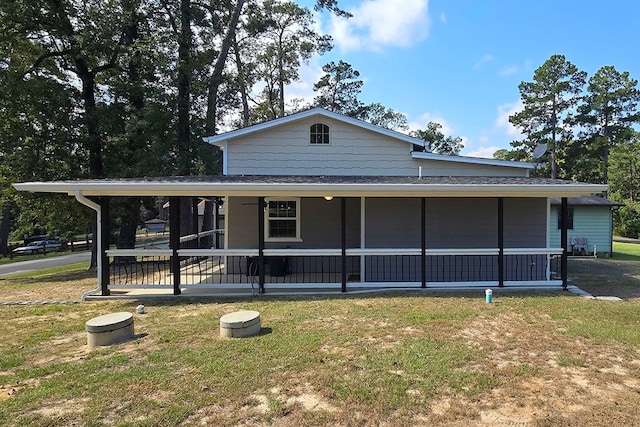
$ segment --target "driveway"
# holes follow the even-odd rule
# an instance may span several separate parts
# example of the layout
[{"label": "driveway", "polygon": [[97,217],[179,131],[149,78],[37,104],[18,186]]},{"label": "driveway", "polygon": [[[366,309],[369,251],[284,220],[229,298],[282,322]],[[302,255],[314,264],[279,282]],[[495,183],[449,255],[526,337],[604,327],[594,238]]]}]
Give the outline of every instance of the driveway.
[{"label": "driveway", "polygon": [[0,277],[18,273],[26,273],[39,270],[61,266],[83,262],[91,260],[91,254],[90,250],[85,252],[80,252],[67,255],[49,257],[45,256],[41,257],[42,258],[26,261],[16,262],[4,265],[0,265]]}]

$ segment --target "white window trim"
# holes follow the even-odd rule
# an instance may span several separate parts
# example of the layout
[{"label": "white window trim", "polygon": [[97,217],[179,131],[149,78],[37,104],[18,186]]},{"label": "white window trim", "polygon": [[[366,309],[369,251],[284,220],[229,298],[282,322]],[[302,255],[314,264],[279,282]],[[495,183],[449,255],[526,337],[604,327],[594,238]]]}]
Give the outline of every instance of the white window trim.
[{"label": "white window trim", "polygon": [[[332,144],[333,139],[332,132],[332,126],[326,123],[322,122],[314,122],[307,126],[308,140],[308,145],[311,146],[317,147],[324,146],[331,146]],[[311,127],[318,124],[322,124],[321,125],[327,126],[328,129],[329,143],[311,143]]]},{"label": "white window trim", "polygon": [[[272,197],[270,198],[265,198],[265,202],[264,221],[265,225],[264,230],[264,238],[265,242],[302,242],[300,231],[300,218],[301,206],[299,197],[288,198],[276,197]],[[291,201],[296,202],[296,237],[278,237],[280,238],[270,237],[270,224],[269,209],[268,204],[272,201]]]}]

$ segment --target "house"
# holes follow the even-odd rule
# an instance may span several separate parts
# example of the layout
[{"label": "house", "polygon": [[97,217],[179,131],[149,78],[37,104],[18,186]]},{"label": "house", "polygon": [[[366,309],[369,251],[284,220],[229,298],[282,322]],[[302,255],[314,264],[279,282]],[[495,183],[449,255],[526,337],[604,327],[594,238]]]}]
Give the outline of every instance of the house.
[{"label": "house", "polygon": [[[206,142],[219,146],[223,154],[223,175],[24,183],[14,185],[18,190],[68,193],[97,212],[101,244],[99,294],[147,288],[160,292],[289,292],[302,289],[343,292],[379,288],[429,288],[511,286],[566,286],[566,245],[551,246],[549,209],[551,198],[559,198],[565,209],[569,197],[580,197],[604,191],[607,186],[528,176],[534,165],[527,163],[434,154],[425,151],[423,141],[316,107],[265,123],[205,138]],[[113,250],[104,243],[108,238],[109,198],[134,195],[170,198],[170,250]],[[183,197],[225,198],[224,248],[187,245],[177,232],[180,221],[179,199]],[[561,230],[561,240],[566,243],[567,229]]]},{"label": "house", "polygon": [[[568,197],[568,217],[567,230],[568,236],[567,251],[573,254],[583,254],[611,256],[613,252],[612,244],[613,238],[612,209],[623,205],[599,196],[584,196],[582,197]],[[561,231],[560,212],[561,198],[552,198],[549,224],[550,244],[554,247],[560,247],[560,237]],[[577,241],[587,248],[578,248]]]}]

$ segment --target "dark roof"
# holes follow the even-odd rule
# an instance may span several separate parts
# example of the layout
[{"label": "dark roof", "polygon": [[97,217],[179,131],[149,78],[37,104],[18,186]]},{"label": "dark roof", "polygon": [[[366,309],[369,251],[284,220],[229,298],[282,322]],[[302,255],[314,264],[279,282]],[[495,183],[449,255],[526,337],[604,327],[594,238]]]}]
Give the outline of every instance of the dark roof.
[{"label": "dark roof", "polygon": [[138,178],[19,183],[13,186],[21,191],[66,193],[70,195],[99,196],[205,196],[209,195],[226,196],[247,196],[280,197],[296,195],[303,197],[317,197],[329,195],[339,197],[560,197],[573,197],[605,191],[607,187],[603,185],[544,178],[514,177],[460,176],[280,176],[276,175],[252,176],[233,175],[227,176],[144,177]]},{"label": "dark roof", "polygon": [[[571,197],[567,198],[568,207],[569,206],[624,206],[624,204],[607,199],[600,196],[584,196],[580,197]],[[561,205],[561,198],[551,198],[551,205]]]},{"label": "dark roof", "polygon": [[99,179],[91,180],[65,181],[60,182],[92,184],[96,183],[105,184],[112,183],[116,184],[137,183],[181,183],[185,184],[194,183],[229,184],[330,184],[362,184],[366,185],[387,184],[434,185],[442,184],[449,185],[522,185],[526,186],[549,185],[567,185],[586,184],[568,180],[543,178],[521,177],[456,176],[425,176],[421,177],[413,176],[306,176],[300,175],[294,176],[262,175],[210,175],[208,176],[182,176]]}]

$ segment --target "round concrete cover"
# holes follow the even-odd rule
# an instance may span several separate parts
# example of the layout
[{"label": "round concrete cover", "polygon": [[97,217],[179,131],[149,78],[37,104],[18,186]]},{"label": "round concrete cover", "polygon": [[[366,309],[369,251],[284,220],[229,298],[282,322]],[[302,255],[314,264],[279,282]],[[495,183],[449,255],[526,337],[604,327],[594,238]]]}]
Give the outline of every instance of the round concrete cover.
[{"label": "round concrete cover", "polygon": [[104,315],[93,318],[86,322],[85,326],[87,332],[102,332],[111,331],[124,328],[133,323],[133,315],[128,312],[118,312]]},{"label": "round concrete cover", "polygon": [[220,326],[223,328],[239,329],[248,327],[260,321],[260,315],[258,311],[248,310],[244,310],[242,311],[238,311],[231,313],[225,315],[220,318]]}]

